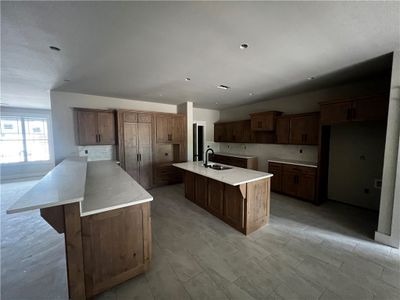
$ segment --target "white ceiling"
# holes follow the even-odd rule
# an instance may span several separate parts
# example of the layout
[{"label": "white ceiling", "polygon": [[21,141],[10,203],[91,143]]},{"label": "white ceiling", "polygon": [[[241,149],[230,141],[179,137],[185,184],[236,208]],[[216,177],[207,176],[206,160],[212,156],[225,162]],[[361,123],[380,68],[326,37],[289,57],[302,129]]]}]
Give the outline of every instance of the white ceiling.
[{"label": "white ceiling", "polygon": [[[294,86],[307,86],[307,77],[326,78],[326,74],[393,51],[400,48],[400,2],[392,2],[176,2],[1,2],[1,60],[2,89],[1,102],[12,106],[29,107],[50,107],[49,89],[176,104],[192,100],[196,107],[215,108],[219,109],[264,99],[281,91]],[[226,91],[216,88],[220,83],[232,87]],[[249,49],[241,50],[238,46],[244,42],[249,44]],[[61,48],[60,52],[49,50],[51,45]],[[186,82],[185,77],[190,77],[192,81]]]}]

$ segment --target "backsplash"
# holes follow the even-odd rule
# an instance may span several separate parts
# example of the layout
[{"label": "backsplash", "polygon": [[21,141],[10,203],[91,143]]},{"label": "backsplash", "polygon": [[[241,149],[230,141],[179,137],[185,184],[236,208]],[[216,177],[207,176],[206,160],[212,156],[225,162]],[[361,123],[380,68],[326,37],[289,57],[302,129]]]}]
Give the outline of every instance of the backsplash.
[{"label": "backsplash", "polygon": [[248,144],[226,143],[219,143],[219,151],[227,153],[247,155],[253,155],[258,157],[258,169],[262,171],[268,171],[267,163],[268,159],[273,159],[275,158],[315,162],[318,160],[318,146],[300,145],[292,145],[270,144]]},{"label": "backsplash", "polygon": [[88,161],[107,160],[115,160],[116,158],[116,150],[115,146],[111,145],[97,145],[95,146],[78,146],[78,150],[79,156],[86,156],[88,157]]}]

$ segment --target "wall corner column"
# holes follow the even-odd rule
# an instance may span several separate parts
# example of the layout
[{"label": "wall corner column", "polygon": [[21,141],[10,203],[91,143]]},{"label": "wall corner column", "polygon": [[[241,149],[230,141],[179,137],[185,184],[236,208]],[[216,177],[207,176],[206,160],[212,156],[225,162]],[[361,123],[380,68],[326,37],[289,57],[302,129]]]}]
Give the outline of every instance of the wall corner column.
[{"label": "wall corner column", "polygon": [[186,103],[179,104],[177,107],[177,112],[186,115],[186,126],[187,126],[186,130],[187,134],[187,161],[192,161],[193,159],[193,107],[193,102],[184,102]]}]

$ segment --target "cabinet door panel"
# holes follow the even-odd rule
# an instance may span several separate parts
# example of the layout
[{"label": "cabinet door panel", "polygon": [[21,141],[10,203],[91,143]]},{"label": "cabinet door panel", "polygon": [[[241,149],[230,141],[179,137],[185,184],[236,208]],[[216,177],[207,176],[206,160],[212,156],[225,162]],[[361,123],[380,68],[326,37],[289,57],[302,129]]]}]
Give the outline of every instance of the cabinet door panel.
[{"label": "cabinet door panel", "polygon": [[306,200],[313,201],[315,200],[315,178],[314,176],[306,175],[301,175],[299,179],[299,181],[297,195],[299,197]]},{"label": "cabinet door panel", "polygon": [[175,116],[173,117],[172,118],[172,141],[176,143],[179,143],[184,141],[184,126],[186,126],[185,122],[185,118],[181,116]]},{"label": "cabinet door panel", "polygon": [[226,135],[226,129],[224,124],[214,124],[214,141],[217,142],[221,142],[225,141]]},{"label": "cabinet door panel", "polygon": [[139,131],[138,136],[138,145],[140,165],[140,170],[139,183],[146,189],[151,187],[152,183],[152,132],[151,123],[138,123],[138,127]]},{"label": "cabinet door panel", "polygon": [[297,179],[299,176],[299,174],[283,172],[282,177],[282,192],[289,195],[297,197],[297,189],[298,185],[297,183]]},{"label": "cabinet door panel", "polygon": [[351,120],[352,101],[346,101],[348,102],[343,102],[327,104],[321,105],[321,111],[320,109],[321,117],[321,124],[326,125],[328,125],[338,123],[347,122]]},{"label": "cabinet door panel", "polygon": [[108,145],[116,144],[115,143],[115,122],[114,113],[112,112],[99,112],[97,113],[98,121],[98,128],[99,140],[99,144]]},{"label": "cabinet door panel", "polygon": [[387,118],[388,110],[388,101],[382,97],[373,97],[375,98],[362,99],[354,101],[354,105],[353,120],[356,121],[381,120],[385,120]]},{"label": "cabinet door panel", "polygon": [[210,212],[218,216],[222,216],[223,214],[223,210],[224,184],[221,182],[215,180],[209,179],[208,180],[208,203],[207,207]]},{"label": "cabinet door panel", "polygon": [[233,186],[225,184],[224,195],[224,217],[225,221],[233,226],[241,231],[244,227],[244,203],[245,199],[244,199],[239,186]]},{"label": "cabinet door panel", "polygon": [[142,205],[138,205],[93,215],[82,218],[82,238],[83,246],[86,295],[89,298],[122,281],[122,278],[128,279],[138,273],[140,269],[144,268],[146,254],[144,252],[144,222],[142,209]]},{"label": "cabinet door panel", "polygon": [[272,173],[273,175],[273,177],[271,179],[271,191],[280,192],[282,191],[282,168],[281,164],[275,163],[269,163],[268,168],[268,173]]},{"label": "cabinet door panel", "polygon": [[172,120],[171,116],[167,115],[157,115],[156,120],[156,136],[157,142],[172,142]]},{"label": "cabinet door panel", "polygon": [[79,145],[92,145],[97,144],[98,139],[97,136],[97,114],[96,112],[88,111],[77,111],[78,133],[78,141]]},{"label": "cabinet door panel", "polygon": [[186,198],[194,202],[195,202],[195,174],[190,172],[187,172],[187,170],[184,174],[184,180],[185,194],[185,198]]},{"label": "cabinet door panel", "polygon": [[125,171],[134,179],[139,182],[139,167],[138,156],[139,152],[138,145],[138,123],[128,123],[124,122],[124,147],[125,157],[124,161],[125,167]]},{"label": "cabinet door panel", "polygon": [[289,142],[290,121],[290,119],[288,118],[278,118],[276,122],[276,142],[279,144],[288,144]]},{"label": "cabinet door panel", "polygon": [[207,198],[208,194],[207,189],[207,177],[202,176],[198,175],[195,175],[195,202],[200,206],[206,208],[207,204]]},{"label": "cabinet door panel", "polygon": [[318,115],[310,115],[308,116],[304,116],[294,117],[290,119],[290,144],[318,144],[319,117]]}]

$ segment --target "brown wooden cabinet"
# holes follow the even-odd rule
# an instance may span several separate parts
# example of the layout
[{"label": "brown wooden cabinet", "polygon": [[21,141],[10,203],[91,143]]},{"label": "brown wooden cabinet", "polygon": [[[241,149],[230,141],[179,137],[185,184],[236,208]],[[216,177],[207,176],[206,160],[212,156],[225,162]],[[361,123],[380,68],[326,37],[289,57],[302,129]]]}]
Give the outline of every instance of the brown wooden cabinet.
[{"label": "brown wooden cabinet", "polygon": [[271,191],[278,192],[282,192],[282,165],[278,163],[269,162],[268,167],[268,173],[274,174],[273,175],[273,177],[271,179]]},{"label": "brown wooden cabinet", "polygon": [[318,145],[319,129],[319,113],[309,113],[305,114],[287,115],[278,117],[277,121],[276,132],[276,140],[278,144],[285,144],[308,145]]},{"label": "brown wooden cabinet", "polygon": [[224,184],[221,182],[212,179],[208,179],[208,200],[207,207],[210,212],[215,215],[219,217],[222,217],[224,212]]},{"label": "brown wooden cabinet", "polygon": [[274,131],[275,129],[276,121],[276,117],[282,114],[281,112],[273,111],[270,111],[266,112],[254,113],[250,114],[251,118],[251,130],[254,131]]},{"label": "brown wooden cabinet", "polygon": [[77,141],[78,145],[111,145],[116,143],[115,135],[115,119],[113,111],[106,111],[85,109],[81,109],[75,108],[76,116],[76,123]]},{"label": "brown wooden cabinet", "polygon": [[384,120],[387,118],[388,108],[388,95],[378,95],[374,96],[352,99],[343,99],[328,101],[320,103],[321,107],[321,125],[330,125],[340,123],[355,121]]},{"label": "brown wooden cabinet", "polygon": [[148,267],[150,259],[150,248],[149,241],[151,237],[150,222],[150,207],[149,203],[145,203],[111,211],[88,216],[81,219],[85,283],[86,297],[90,298],[132,277],[145,271]]},{"label": "brown wooden cabinet", "polygon": [[271,189],[275,192],[283,193],[288,195],[310,201],[315,201],[316,181],[317,172],[317,168],[311,167],[301,166],[290,164],[271,162],[269,162],[268,167],[268,172],[274,175],[271,180]]},{"label": "brown wooden cabinet", "polygon": [[152,121],[153,117],[151,113],[141,113],[134,111],[118,111],[118,123],[119,145],[118,149],[119,153],[119,159],[121,163],[121,167],[131,176],[145,188],[150,188],[152,185],[153,177],[152,172],[153,168],[152,139]]},{"label": "brown wooden cabinet", "polygon": [[244,121],[239,121],[220,123],[214,123],[214,141],[217,142],[245,143],[251,143],[251,129],[250,120],[242,120]]},{"label": "brown wooden cabinet", "polygon": [[257,157],[246,157],[231,155],[226,155],[218,153],[214,153],[216,154],[210,155],[210,161],[218,163],[224,164],[245,168],[257,170],[258,166],[258,161]]},{"label": "brown wooden cabinet", "polygon": [[184,115],[162,114],[157,114],[156,119],[156,139],[157,143],[179,143],[184,142],[185,136],[185,129],[186,125],[185,121],[186,119]]},{"label": "brown wooden cabinet", "polygon": [[269,178],[234,186],[209,178],[188,171],[184,171],[185,197],[219,218],[244,234],[248,234],[268,223],[269,217],[270,182]]}]

